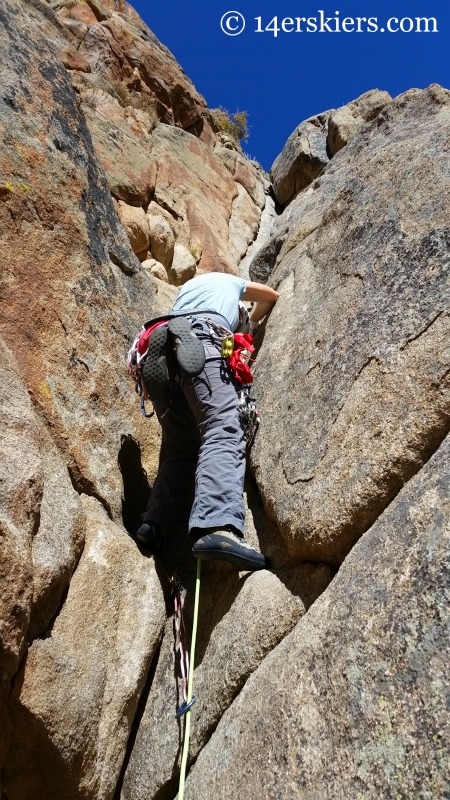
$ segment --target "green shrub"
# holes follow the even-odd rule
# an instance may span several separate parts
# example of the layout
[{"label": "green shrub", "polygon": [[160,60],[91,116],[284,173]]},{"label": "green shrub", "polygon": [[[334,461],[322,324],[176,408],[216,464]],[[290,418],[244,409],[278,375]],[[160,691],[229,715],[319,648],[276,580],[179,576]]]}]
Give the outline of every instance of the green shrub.
[{"label": "green shrub", "polygon": [[117,98],[122,106],[125,107],[129,106],[131,103],[129,92],[123,84],[119,82],[111,82],[110,86],[111,85],[113,89],[114,94]]},{"label": "green shrub", "polygon": [[233,137],[238,142],[247,139],[249,135],[248,124],[248,112],[244,111],[237,111],[233,114],[225,109],[220,107],[211,110],[212,117],[219,128]]}]

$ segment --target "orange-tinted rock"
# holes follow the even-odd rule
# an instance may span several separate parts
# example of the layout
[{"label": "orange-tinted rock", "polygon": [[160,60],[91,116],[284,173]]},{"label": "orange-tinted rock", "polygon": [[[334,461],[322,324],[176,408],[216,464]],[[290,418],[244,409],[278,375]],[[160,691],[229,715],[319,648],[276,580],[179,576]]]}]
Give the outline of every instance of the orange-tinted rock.
[{"label": "orange-tinted rock", "polygon": [[150,240],[150,230],[147,216],[142,208],[130,206],[119,199],[117,203],[117,209],[119,218],[126,232],[132,248],[135,253],[141,255],[147,252]]},{"label": "orange-tinted rock", "polygon": [[60,51],[60,57],[65,67],[70,70],[77,70],[83,72],[91,72],[91,65],[84,57],[80,55],[79,51],[70,45],[68,45]]},{"label": "orange-tinted rock", "polygon": [[68,12],[68,16],[83,23],[88,26],[88,27],[97,23],[97,19],[94,13],[89,5],[85,2],[81,2],[72,6]]},{"label": "orange-tinted rock", "polygon": [[85,111],[96,154],[106,173],[110,189],[115,198],[130,204],[146,205],[154,191],[157,170],[157,161],[152,153],[151,138],[149,134],[135,124],[131,124],[123,108],[117,104],[106,107],[102,106],[94,109],[86,107]]},{"label": "orange-tinted rock", "polygon": [[110,16],[99,24],[90,28],[83,42],[83,54],[95,68],[96,73],[102,78],[122,85],[124,89],[131,88],[137,74],[154,98],[159,120],[186,128],[196,125],[206,111],[205,101],[197,92],[172,55],[156,38],[142,20],[133,18],[128,12],[128,7],[125,14]]},{"label": "orange-tinted rock", "polygon": [[[157,125],[153,132],[153,153],[159,164],[158,174],[155,189],[155,201],[164,207],[172,209],[177,216],[177,209],[182,203],[185,215],[189,225],[190,237],[195,237],[202,245],[202,254],[199,266],[204,271],[218,270],[216,271],[236,272],[237,264],[228,247],[228,223],[231,215],[233,199],[238,195],[236,185],[228,171],[210,149],[195,137],[181,130],[165,125]],[[188,247],[188,241],[181,242]]]}]

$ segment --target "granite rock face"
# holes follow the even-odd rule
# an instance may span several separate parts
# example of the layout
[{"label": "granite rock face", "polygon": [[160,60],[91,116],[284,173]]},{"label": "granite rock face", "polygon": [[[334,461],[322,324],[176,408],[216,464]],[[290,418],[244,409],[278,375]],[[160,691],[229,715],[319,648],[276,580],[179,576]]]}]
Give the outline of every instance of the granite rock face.
[{"label": "granite rock face", "polygon": [[0,160],[4,180],[1,190],[2,301],[1,334],[12,352],[34,404],[45,421],[67,465],[75,489],[96,495],[115,519],[121,519],[122,478],[117,460],[122,435],[137,435],[132,413],[134,402],[126,375],[121,368],[131,338],[154,303],[152,285],[133,254],[119,220],[103,173],[94,156],[90,135],[64,67],[58,62],[51,41],[58,36],[58,28],[41,11],[39,4],[5,4],[2,9],[2,50],[6,55],[2,67],[3,91],[0,120],[3,133]]},{"label": "granite rock face", "polygon": [[354,138],[365,124],[375,119],[392,98],[387,92],[376,89],[365,93],[355,100],[340,108],[324,112],[303,122],[293,131],[271,169],[271,175],[275,197],[280,204],[285,206],[295,198],[300,191],[310,184],[320,175],[330,159]]},{"label": "granite rock face", "polygon": [[302,122],[289,137],[283,149],[272,166],[270,173],[275,197],[280,204],[285,206],[304,188],[320,175],[329,160],[326,145],[326,131],[329,112],[325,113]]},{"label": "granite rock face", "polygon": [[[90,135],[66,69],[57,56],[65,41],[62,29],[46,3],[6,1],[0,11],[1,66],[0,145],[1,314],[0,318],[2,418],[0,513],[2,561],[1,600],[0,694],[2,779],[12,797],[17,775],[22,774],[21,750],[25,747],[34,776],[30,791],[19,786],[18,797],[43,796],[47,786],[56,786],[66,741],[74,735],[76,713],[65,727],[61,719],[75,690],[67,673],[58,690],[59,711],[51,722],[53,697],[41,663],[27,647],[39,641],[47,653],[72,579],[92,526],[79,495],[88,493],[104,510],[103,531],[116,535],[116,558],[131,545],[124,528],[144,508],[149,489],[144,475],[139,441],[147,444],[147,472],[154,475],[158,457],[159,433],[155,425],[141,423],[124,365],[127,349],[141,321],[160,309],[152,284],[134,256],[116,213],[106,178],[95,157]],[[150,645],[141,659],[136,681],[127,696],[130,710],[137,703],[142,677],[152,660]],[[66,623],[64,650],[81,643],[79,626]],[[124,751],[130,720],[122,724],[122,738],[116,756]],[[46,740],[45,773],[39,775],[41,744]],[[73,747],[80,762],[85,744],[74,738]],[[85,613],[92,587],[84,587],[82,605]],[[59,750],[49,731],[59,727]],[[164,616],[158,581],[154,592]],[[6,702],[13,682],[15,702]],[[111,631],[123,629],[117,626],[117,615],[111,622]],[[139,571],[144,569],[138,553],[134,553]],[[58,681],[58,656],[52,666]],[[89,581],[96,583],[95,563]],[[84,712],[81,695],[78,722]],[[18,724],[24,707],[26,722]],[[61,783],[56,795],[63,796]]]},{"label": "granite rock face", "polygon": [[283,240],[271,281],[282,295],[268,323],[256,369],[255,388],[264,422],[264,436],[257,437],[251,459],[267,512],[276,522],[291,556],[339,564],[362,533],[370,527],[403,486],[425,463],[449,431],[450,320],[449,223],[444,199],[450,188],[450,174],[446,157],[450,111],[450,93],[438,86],[423,91],[412,90],[393,101],[332,160],[322,177],[297,197],[280,217],[274,236]]},{"label": "granite rock face", "polygon": [[[195,693],[198,697],[193,714],[195,722],[191,740],[190,761],[194,761],[217,725],[221,717],[264,658],[293,627],[310,603],[325,589],[332,577],[332,571],[324,565],[308,565],[283,573],[281,579],[267,571],[241,576],[225,565],[203,575],[195,679]],[[168,622],[166,629],[153,685],[150,691],[123,782],[120,800],[146,800],[149,796],[174,797],[176,793],[180,758],[179,738],[182,727],[174,713],[182,698],[179,679],[178,692],[174,677],[173,640],[172,622]],[[192,612],[190,607],[186,619],[190,629]],[[193,581],[188,584],[188,592],[193,598]]]},{"label": "granite rock face", "polygon": [[268,655],[227,712],[195,764],[186,786],[186,799],[263,797],[269,800],[303,798],[341,798],[377,800],[382,797],[446,798],[450,789],[448,762],[449,721],[448,712],[449,607],[450,591],[449,557],[450,553],[450,441],[448,436],[435,455],[399,494],[388,509],[356,545],[332,583],[287,637]]},{"label": "granite rock face", "polygon": [[[171,227],[174,241],[162,252],[153,252],[127,221],[133,212],[120,215],[134,251],[141,262],[152,256],[167,268],[170,282],[177,286],[193,272],[172,263],[175,243],[198,254],[196,265],[202,271],[223,271],[236,273],[238,264],[257,235],[261,213],[266,201],[264,173],[242,154],[240,145],[230,137],[225,148],[222,134],[216,128],[204,101],[168,50],[164,47],[130,6],[107,0],[103,5],[59,0],[53,4],[69,45],[85,63],[70,63],[72,82],[81,103],[93,141],[96,154],[107,176],[111,192],[117,201],[137,209],[136,213],[151,211],[153,217],[165,217]],[[157,251],[162,248],[154,239]]]},{"label": "granite rock face", "polygon": [[[275,181],[288,207],[280,214],[266,175],[217,127],[198,92],[130,6],[121,0],[4,0],[0,9],[0,255],[2,259],[0,329],[0,794],[9,800],[172,800],[177,791],[182,731],[173,714],[180,697],[169,585],[163,564],[135,546],[130,537],[140,523],[158,463],[160,436],[155,418],[144,419],[125,369],[125,355],[142,322],[171,308],[179,283],[195,272],[219,269],[270,282],[280,290],[280,301],[258,335],[254,390],[263,420],[250,454],[245,538],[268,555],[273,569],[249,576],[215,564],[203,570],[192,733],[187,791],[190,797],[307,797],[312,798],[445,797],[446,717],[442,714],[449,638],[444,636],[448,526],[449,335],[448,166],[449,93],[439,87],[412,91],[392,101],[376,91],[300,125],[281,158]],[[191,625],[194,565],[189,541],[181,530],[181,577],[186,590],[186,625]]]},{"label": "granite rock face", "polygon": [[376,118],[380,112],[392,99],[386,91],[372,90],[365,93],[354,101],[330,113],[328,121],[327,136],[327,146],[329,154],[333,156],[341,149],[360,131],[364,124]]},{"label": "granite rock face", "polygon": [[165,606],[162,590],[153,562],[141,557],[133,542],[111,523],[98,501],[82,496],[87,532],[84,552],[71,582],[67,598],[49,636],[34,642],[28,651],[26,660],[16,679],[11,702],[12,733],[10,750],[5,770],[7,795],[13,800],[35,797],[54,797],[63,795],[68,800],[81,797],[112,798],[117,784],[137,704],[160,639],[165,617]]},{"label": "granite rock face", "polygon": [[58,0],[52,4],[72,43],[90,66],[90,71],[112,85],[120,97],[125,97],[137,107],[154,107],[160,120],[186,128],[193,126],[205,115],[206,104],[168,49],[160,42],[130,5],[124,3],[122,12],[118,12],[118,4],[112,0],[104,0],[100,3],[92,2],[74,3],[70,0]]}]

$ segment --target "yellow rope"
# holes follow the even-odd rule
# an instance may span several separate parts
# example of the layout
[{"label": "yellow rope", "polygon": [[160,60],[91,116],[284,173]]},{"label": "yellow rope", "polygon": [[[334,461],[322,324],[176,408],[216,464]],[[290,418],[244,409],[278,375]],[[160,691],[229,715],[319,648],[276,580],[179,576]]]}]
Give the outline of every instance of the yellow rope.
[{"label": "yellow rope", "polygon": [[[193,621],[189,667],[189,672],[187,698],[187,703],[191,702],[193,687],[193,678],[195,658],[195,649],[197,630],[199,602],[200,588],[200,582],[201,562],[198,558],[197,563],[196,583]],[[188,754],[189,750],[190,730],[190,720],[191,708],[185,713],[185,723],[183,749],[180,774],[179,788],[177,800],[183,800],[184,796],[185,778]]]}]

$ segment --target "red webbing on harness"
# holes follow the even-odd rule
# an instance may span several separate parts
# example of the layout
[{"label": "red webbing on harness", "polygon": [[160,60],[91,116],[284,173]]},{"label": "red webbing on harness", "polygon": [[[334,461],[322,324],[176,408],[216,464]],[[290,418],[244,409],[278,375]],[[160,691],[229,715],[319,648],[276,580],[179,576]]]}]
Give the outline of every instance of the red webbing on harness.
[{"label": "red webbing on harness", "polygon": [[234,347],[233,352],[227,360],[227,362],[237,382],[243,385],[251,384],[253,380],[253,376],[249,364],[253,360],[249,357],[254,352],[255,348],[253,344],[253,337],[250,333],[246,334],[234,333]]}]

